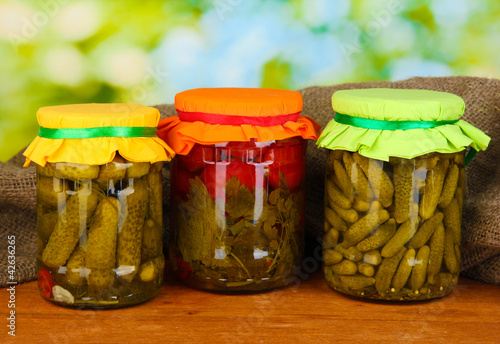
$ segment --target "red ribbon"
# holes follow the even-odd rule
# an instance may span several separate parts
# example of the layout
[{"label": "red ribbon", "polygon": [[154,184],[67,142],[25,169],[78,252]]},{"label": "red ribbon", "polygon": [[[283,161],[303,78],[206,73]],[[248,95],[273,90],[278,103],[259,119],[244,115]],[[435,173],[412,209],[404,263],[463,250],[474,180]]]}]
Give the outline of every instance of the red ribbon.
[{"label": "red ribbon", "polygon": [[281,125],[289,121],[297,122],[300,112],[285,115],[256,117],[250,116],[237,116],[217,114],[194,112],[186,112],[177,110],[180,120],[186,122],[191,122],[200,121],[209,124],[232,125],[241,125],[243,124],[261,126],[268,126]]}]

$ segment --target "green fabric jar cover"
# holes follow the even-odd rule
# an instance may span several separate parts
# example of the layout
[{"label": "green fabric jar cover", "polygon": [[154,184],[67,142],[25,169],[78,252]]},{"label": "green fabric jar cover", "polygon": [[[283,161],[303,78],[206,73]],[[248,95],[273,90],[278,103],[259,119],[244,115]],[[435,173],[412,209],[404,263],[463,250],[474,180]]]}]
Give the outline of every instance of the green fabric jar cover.
[{"label": "green fabric jar cover", "polygon": [[463,99],[456,95],[450,93],[425,90],[374,88],[371,89],[341,90],[334,93],[332,97],[332,106],[336,113],[335,118],[328,123],[317,142],[318,146],[334,150],[358,151],[361,155],[378,160],[388,161],[390,156],[409,159],[432,152],[453,153],[465,150],[469,145],[473,148],[472,152],[486,149],[491,139],[480,130],[460,119],[466,107]]}]

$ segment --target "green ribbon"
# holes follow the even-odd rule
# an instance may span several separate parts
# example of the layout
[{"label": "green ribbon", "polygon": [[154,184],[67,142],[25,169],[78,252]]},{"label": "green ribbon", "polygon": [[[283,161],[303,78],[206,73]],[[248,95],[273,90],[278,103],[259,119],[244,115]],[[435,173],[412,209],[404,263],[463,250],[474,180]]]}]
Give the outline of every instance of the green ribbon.
[{"label": "green ribbon", "polygon": [[104,127],[82,128],[78,128],[74,129],[72,128],[56,129],[40,127],[38,136],[41,137],[51,139],[84,139],[104,137],[125,137],[129,138],[136,137],[154,137],[157,129],[156,127]]},{"label": "green ribbon", "polygon": [[[367,129],[386,130],[399,130],[422,129],[428,129],[437,127],[443,125],[454,124],[458,122],[458,120],[432,121],[400,121],[378,120],[351,116],[339,113],[336,113],[334,120],[338,123]],[[472,146],[465,157],[464,164],[466,165],[470,162],[477,152]]]},{"label": "green ribbon", "polygon": [[421,129],[428,129],[437,127],[442,125],[453,124],[457,123],[459,120],[431,121],[398,121],[378,120],[365,118],[361,118],[338,113],[336,113],[334,120],[339,123],[367,129],[386,130],[398,130]]}]

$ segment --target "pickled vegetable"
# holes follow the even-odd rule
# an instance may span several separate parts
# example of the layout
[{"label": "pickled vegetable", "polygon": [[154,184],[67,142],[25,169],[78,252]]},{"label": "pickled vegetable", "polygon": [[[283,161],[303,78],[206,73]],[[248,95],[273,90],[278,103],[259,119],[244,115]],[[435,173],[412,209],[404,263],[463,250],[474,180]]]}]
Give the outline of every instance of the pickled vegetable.
[{"label": "pickled vegetable", "polygon": [[[134,165],[117,155],[111,163],[86,169],[83,165],[57,163],[37,168],[39,203],[37,208],[38,246],[37,265],[50,286],[43,294],[45,298],[71,306],[98,308],[120,307],[148,300],[159,292],[163,277],[164,259],[162,251],[162,235],[161,164],[141,164],[142,172],[153,170],[140,178],[126,179],[126,170]],[[76,179],[62,179],[63,174]],[[49,195],[53,201],[47,202]]]},{"label": "pickled vegetable", "polygon": [[123,190],[118,195],[118,199],[121,204],[121,209],[120,216],[122,220],[118,228],[118,234],[116,258],[118,268],[124,273],[119,275],[130,282],[138,271],[141,260],[141,252],[143,227],[147,210],[148,193],[146,187],[146,182],[141,179],[135,179],[133,183]]},{"label": "pickled vegetable", "polygon": [[[335,232],[325,234],[323,245],[324,253],[324,264],[328,266],[326,277],[329,284],[333,289],[352,295],[387,300],[410,300],[435,298],[449,294],[458,278],[460,263],[460,252],[461,206],[464,183],[463,152],[446,155],[435,153],[413,159],[393,158],[387,163],[366,158],[357,153],[342,152],[332,153],[336,156],[327,160],[325,217],[329,232],[332,226]],[[354,190],[354,200],[348,198],[350,184]],[[344,170],[350,183],[345,183]],[[331,183],[337,187],[332,192]]]},{"label": "pickled vegetable", "polygon": [[[106,274],[105,271],[110,271],[115,268],[116,262],[117,231],[118,227],[118,215],[120,212],[120,204],[116,198],[111,197],[107,197],[100,202],[93,219],[87,234],[86,266],[90,271],[88,279],[89,287],[95,290],[99,290],[108,288],[113,284],[114,274]],[[99,277],[94,279],[97,270]],[[105,280],[109,277],[109,281]]]},{"label": "pickled vegetable", "polygon": [[43,204],[56,208],[60,206],[64,206],[64,204],[69,196],[69,194],[65,191],[69,189],[66,182],[64,180],[50,177],[40,176],[37,181],[37,200]]},{"label": "pickled vegetable", "polygon": [[42,259],[45,264],[52,267],[61,266],[65,265],[71,253],[72,253],[85,229],[85,227],[82,228],[81,223],[90,220],[98,203],[98,195],[96,191],[88,188],[82,189],[71,196],[66,203],[65,208],[61,211],[55,227],[42,254]]},{"label": "pickled vegetable", "polygon": [[[218,291],[257,291],[281,287],[292,282],[295,275],[294,267],[300,265],[303,246],[304,208],[305,197],[303,175],[305,159],[304,139],[294,138],[286,141],[266,142],[233,142],[212,146],[195,145],[191,153],[173,161],[171,168],[173,185],[186,180],[187,185],[173,191],[172,233],[170,255],[174,271],[181,280],[189,285],[199,288]],[[325,194],[334,208],[325,208],[324,234],[322,243],[325,266],[336,266],[343,258],[342,253],[334,250],[341,231],[347,230],[346,214],[358,216],[356,210],[350,209],[351,203],[335,181],[329,180]],[[213,151],[213,156],[220,157],[219,161],[203,161],[194,155],[201,148]],[[337,207],[344,210],[341,215]],[[189,168],[196,165],[197,169]]]}]

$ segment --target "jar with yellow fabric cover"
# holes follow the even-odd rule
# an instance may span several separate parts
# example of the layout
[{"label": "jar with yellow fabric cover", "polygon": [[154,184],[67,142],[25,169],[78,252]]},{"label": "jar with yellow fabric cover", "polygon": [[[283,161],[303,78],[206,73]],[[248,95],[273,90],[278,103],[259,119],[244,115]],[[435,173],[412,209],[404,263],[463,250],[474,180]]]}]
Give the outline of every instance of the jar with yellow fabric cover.
[{"label": "jar with yellow fabric cover", "polygon": [[[325,186],[325,231],[323,243],[323,263],[325,276],[330,287],[340,292],[359,297],[386,300],[421,300],[441,297],[449,294],[457,283],[460,267],[461,221],[462,209],[466,185],[465,166],[476,151],[487,149],[489,137],[460,118],[465,108],[464,100],[454,94],[424,90],[386,89],[337,90],[331,98],[336,114],[318,138],[318,146],[328,149]],[[465,150],[470,146],[470,151],[466,157]]]},{"label": "jar with yellow fabric cover", "polygon": [[149,300],[159,293],[163,281],[164,259],[162,247],[162,163],[171,159],[175,153],[155,134],[160,115],[157,109],[135,104],[81,104],[44,107],[38,110],[37,116],[40,127],[39,134],[23,154],[27,157],[25,166],[35,162],[37,182],[37,221],[38,243],[37,265],[39,288],[44,298],[59,305],[82,308],[113,308],[131,305]]}]

